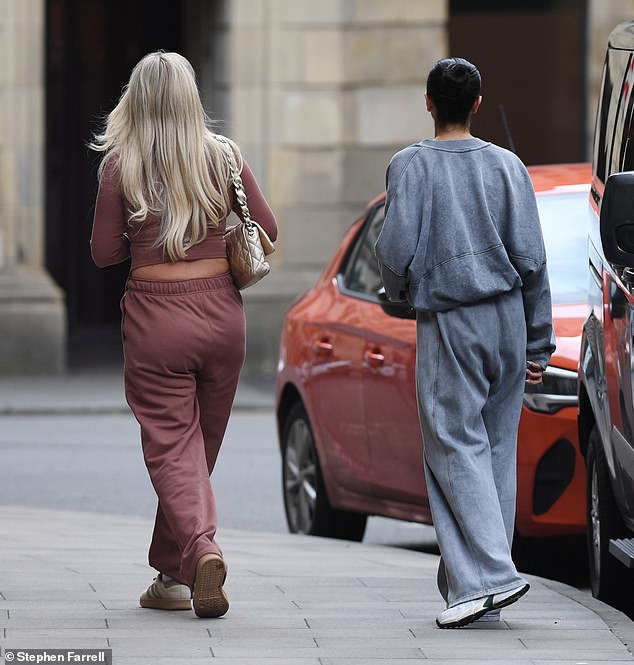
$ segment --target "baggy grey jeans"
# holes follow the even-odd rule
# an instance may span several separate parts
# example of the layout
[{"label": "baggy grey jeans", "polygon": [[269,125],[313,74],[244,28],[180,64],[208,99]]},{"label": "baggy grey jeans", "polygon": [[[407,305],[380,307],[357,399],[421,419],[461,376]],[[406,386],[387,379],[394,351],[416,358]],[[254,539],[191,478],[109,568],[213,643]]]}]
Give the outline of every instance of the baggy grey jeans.
[{"label": "baggy grey jeans", "polygon": [[517,432],[525,380],[526,331],[521,289],[516,289],[508,293],[444,312],[418,311],[417,316],[417,388],[419,412],[424,444],[425,475],[431,510],[446,576],[446,590],[439,574],[439,587],[449,607],[476,598],[505,591],[525,583],[510,557],[515,515]]}]

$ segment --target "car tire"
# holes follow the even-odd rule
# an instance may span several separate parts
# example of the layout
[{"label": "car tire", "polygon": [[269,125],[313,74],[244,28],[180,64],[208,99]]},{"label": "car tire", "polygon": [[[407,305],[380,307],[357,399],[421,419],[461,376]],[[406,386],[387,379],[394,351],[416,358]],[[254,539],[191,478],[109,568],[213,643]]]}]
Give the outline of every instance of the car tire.
[{"label": "car tire", "polygon": [[605,453],[596,424],[590,434],[586,459],[587,481],[587,500],[586,504],[587,522],[587,538],[590,581],[593,596],[609,604],[621,605],[630,591],[629,571],[614,557],[609,552],[609,540],[624,537],[628,535],[612,491]]},{"label": "car tire", "polygon": [[336,538],[354,541],[362,541],[365,530],[368,515],[333,509],[330,505],[326,492],[314,438],[306,410],[301,402],[296,402],[289,411],[282,428],[282,484],[285,512],[289,531],[295,533]]}]

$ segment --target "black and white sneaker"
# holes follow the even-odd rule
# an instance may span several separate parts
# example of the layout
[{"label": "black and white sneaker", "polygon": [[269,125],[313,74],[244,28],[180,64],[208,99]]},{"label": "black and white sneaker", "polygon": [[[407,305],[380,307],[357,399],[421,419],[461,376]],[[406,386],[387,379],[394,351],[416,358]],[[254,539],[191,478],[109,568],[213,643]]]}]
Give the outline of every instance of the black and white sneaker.
[{"label": "black and white sneaker", "polygon": [[505,607],[515,602],[527,592],[530,588],[529,584],[524,584],[507,591],[464,602],[446,609],[437,617],[436,621],[438,628],[453,628],[467,625],[475,621],[490,611]]}]

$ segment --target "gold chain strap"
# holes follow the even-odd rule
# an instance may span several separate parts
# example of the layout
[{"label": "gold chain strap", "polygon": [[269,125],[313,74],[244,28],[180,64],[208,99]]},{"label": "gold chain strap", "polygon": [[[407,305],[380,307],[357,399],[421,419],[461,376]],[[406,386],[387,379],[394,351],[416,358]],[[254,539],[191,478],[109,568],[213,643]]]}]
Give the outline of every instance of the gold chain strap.
[{"label": "gold chain strap", "polygon": [[237,165],[233,151],[227,140],[223,136],[215,135],[214,138],[223,146],[223,150],[227,157],[231,173],[231,178],[236,194],[236,198],[243,214],[244,223],[251,233],[253,227],[249,209],[248,207],[246,194],[243,183],[238,171]]}]

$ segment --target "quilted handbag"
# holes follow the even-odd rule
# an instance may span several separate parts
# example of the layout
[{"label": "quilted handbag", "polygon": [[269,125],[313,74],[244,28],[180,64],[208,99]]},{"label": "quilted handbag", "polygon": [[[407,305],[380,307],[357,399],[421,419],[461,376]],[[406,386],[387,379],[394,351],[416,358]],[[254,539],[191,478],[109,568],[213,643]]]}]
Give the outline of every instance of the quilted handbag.
[{"label": "quilted handbag", "polygon": [[246,196],[242,180],[239,174],[233,150],[223,136],[214,136],[222,145],[230,167],[232,181],[235,189],[237,199],[243,214],[243,221],[229,228],[225,233],[228,260],[232,276],[237,287],[242,290],[256,283],[270,272],[270,265],[266,257],[274,252],[274,245],[263,228],[256,221],[251,219]]}]

